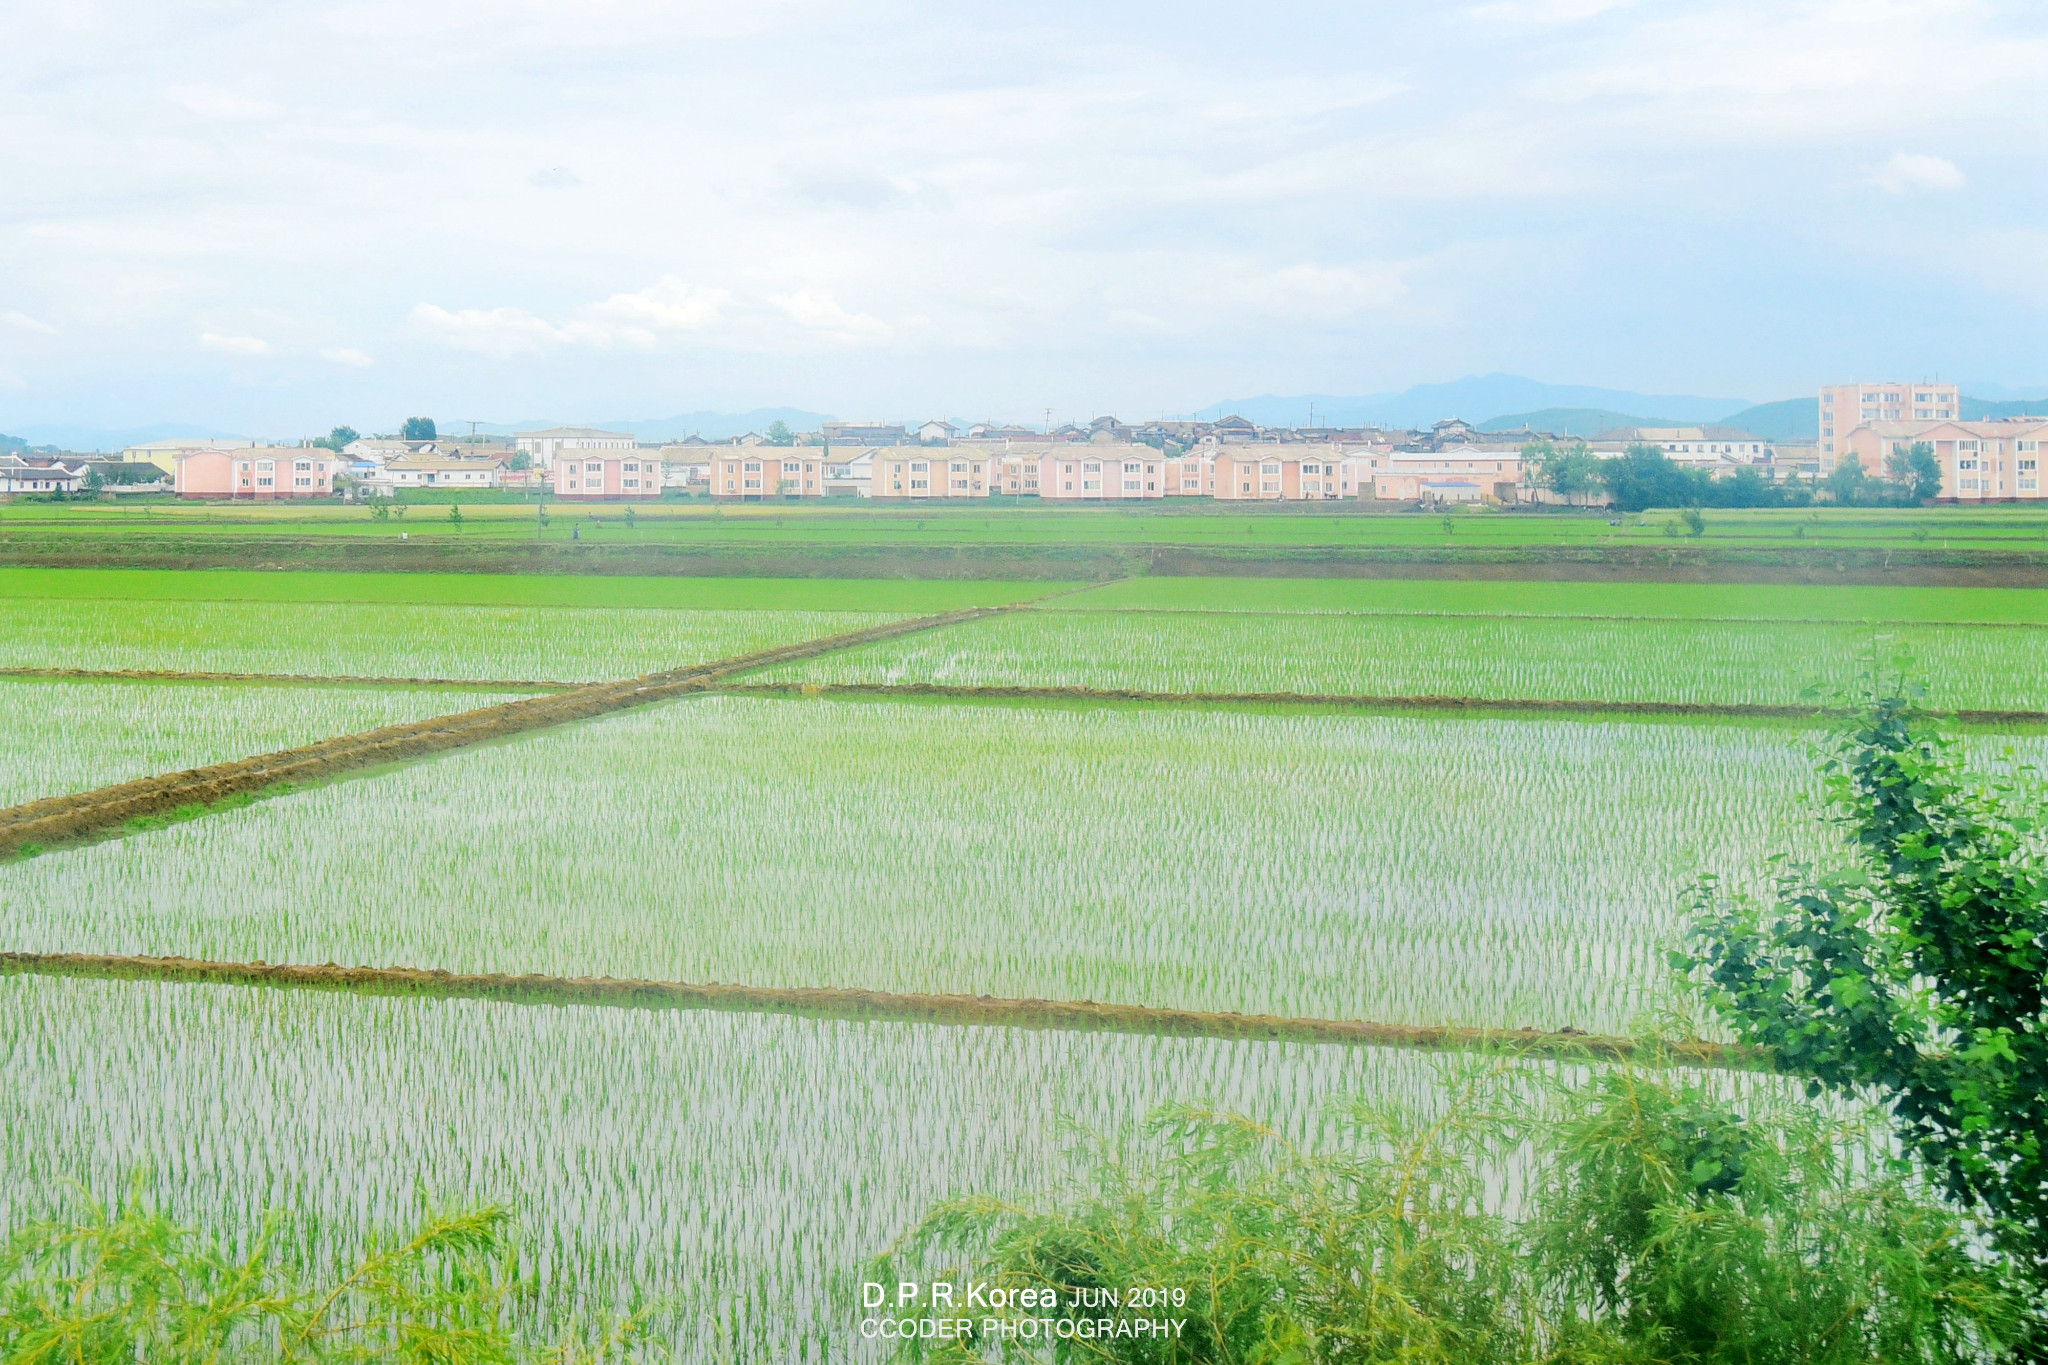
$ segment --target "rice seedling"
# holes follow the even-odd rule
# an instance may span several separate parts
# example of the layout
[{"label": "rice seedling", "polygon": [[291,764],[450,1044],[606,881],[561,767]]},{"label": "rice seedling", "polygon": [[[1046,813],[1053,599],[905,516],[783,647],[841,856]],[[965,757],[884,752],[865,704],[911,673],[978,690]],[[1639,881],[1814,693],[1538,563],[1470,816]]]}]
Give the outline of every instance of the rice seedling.
[{"label": "rice seedling", "polygon": [[1809,829],[1815,784],[1797,730],[1726,725],[1559,722],[704,697],[646,709],[289,796],[170,829],[0,867],[0,940],[19,950],[105,952],[1000,995],[1417,1023],[1626,1032],[1667,980],[1658,955],[1677,920],[1679,892],[1704,868],[1752,881],[1789,830]]},{"label": "rice seedling", "polygon": [[1436,1085],[1434,1063],[1419,1054],[1285,1044],[799,1020],[776,1016],[540,1007],[208,986],[0,977],[0,1227],[49,1211],[71,1180],[109,1199],[139,1170],[171,1216],[239,1244],[253,1236],[270,1207],[302,1212],[283,1240],[290,1258],[322,1272],[357,1260],[372,1229],[409,1223],[435,1202],[508,1201],[520,1219],[523,1270],[540,1282],[536,1311],[556,1327],[643,1299],[674,1300],[664,1324],[684,1358],[831,1359],[858,1347],[856,1271],[941,1200],[972,1193],[1025,1196],[1059,1184],[1080,1128],[1122,1139],[1158,1104],[1186,1100],[1259,1115],[1292,1140],[1315,1144],[1342,1132],[1325,1108],[1340,1095],[1423,1105]]},{"label": "rice seedling", "polygon": [[12,610],[0,615],[0,668],[124,669],[338,676],[577,682],[622,678],[879,624],[897,617],[874,612],[716,611],[451,605],[165,601],[103,601],[87,609]]},{"label": "rice seedling", "polygon": [[1906,623],[1881,627],[1841,623],[1402,617],[1377,615],[1044,611],[990,617],[950,631],[867,647],[763,672],[752,681],[778,682],[1092,687],[1160,692],[1278,693],[1777,705],[1796,704],[1809,687],[1840,689],[1904,654],[1930,679],[1930,704],[1952,708],[2048,709],[2048,629]]},{"label": "rice seedling", "polygon": [[0,729],[0,808],[137,778],[230,760],[363,730],[511,700],[525,694],[444,690],[347,688],[234,684],[174,685],[133,682],[0,680],[0,699],[6,702],[11,723]]}]

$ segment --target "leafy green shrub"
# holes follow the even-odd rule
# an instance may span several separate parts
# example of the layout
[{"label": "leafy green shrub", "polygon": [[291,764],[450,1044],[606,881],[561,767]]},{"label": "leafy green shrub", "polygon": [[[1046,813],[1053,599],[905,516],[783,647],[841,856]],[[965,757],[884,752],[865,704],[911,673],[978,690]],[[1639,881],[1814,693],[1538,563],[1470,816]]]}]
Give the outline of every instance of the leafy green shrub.
[{"label": "leafy green shrub", "polygon": [[[1505,1066],[1467,1078],[1444,1111],[1417,1114],[1355,1106],[1336,1150],[1305,1151],[1245,1118],[1172,1108],[1155,1117],[1149,1158],[1131,1163],[1105,1153],[1092,1186],[1061,1207],[1035,1210],[972,1197],[938,1209],[870,1272],[877,1283],[941,1279],[1056,1291],[1063,1307],[1076,1292],[1150,1285],[1185,1288],[1185,1308],[1081,1311],[1182,1319],[1179,1336],[1029,1342],[988,1333],[982,1314],[965,1342],[904,1342],[903,1357],[947,1362],[999,1358],[1276,1365],[1380,1361],[1457,1365],[1535,1362],[1787,1365],[1995,1359],[2016,1317],[2016,1299],[2000,1270],[1973,1255],[1967,1223],[1874,1153],[1873,1132],[1794,1102],[1762,1103],[1748,1115],[1701,1080],[1640,1068],[1613,1068],[1583,1080]],[[1518,1201],[1503,1193],[1505,1172],[1517,1173]]]},{"label": "leafy green shrub", "polygon": [[281,1267],[286,1221],[273,1213],[241,1255],[232,1255],[148,1208],[139,1186],[111,1209],[89,1200],[79,1219],[42,1221],[20,1228],[0,1248],[0,1359],[18,1365],[115,1365],[238,1362],[316,1365],[372,1361],[419,1365],[564,1365],[613,1359],[644,1345],[633,1340],[640,1323],[630,1319],[600,1341],[541,1345],[526,1339],[510,1325],[520,1284],[506,1210],[490,1206],[431,1217],[415,1230],[377,1246],[355,1270],[331,1284],[302,1283]]}]

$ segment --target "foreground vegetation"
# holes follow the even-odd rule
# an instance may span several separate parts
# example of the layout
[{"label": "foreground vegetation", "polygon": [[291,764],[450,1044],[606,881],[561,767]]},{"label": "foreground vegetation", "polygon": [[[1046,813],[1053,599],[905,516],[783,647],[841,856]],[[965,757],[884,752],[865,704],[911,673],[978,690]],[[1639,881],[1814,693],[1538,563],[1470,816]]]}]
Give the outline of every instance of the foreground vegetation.
[{"label": "foreground vegetation", "polygon": [[[2037,1361],[2048,1356],[2048,895],[2040,791],[2020,781],[1972,779],[1956,753],[1898,695],[1879,700],[1842,735],[1828,764],[1832,818],[1853,853],[1852,866],[1788,867],[1768,903],[1706,881],[1698,891],[1693,954],[1673,955],[1721,1020],[1807,1084],[1807,1103],[1755,1090],[1739,1103],[1691,1080],[1624,1069],[1538,1078],[1538,1101],[1484,1073],[1423,1112],[1361,1105],[1358,1137],[1341,1155],[1306,1151],[1245,1120],[1169,1110],[1158,1151],[1143,1166],[1106,1162],[1096,1188],[1047,1211],[973,1198],[942,1207],[873,1271],[878,1281],[984,1281],[1031,1309],[1061,1304],[1066,1341],[1014,1311],[964,1321],[954,1340],[910,1334],[901,1354],[915,1359],[1077,1358],[1073,1328],[1186,1315],[1175,1338],[1095,1331],[1087,1355],[1126,1361],[1721,1362]],[[1172,1305],[1100,1297],[1143,1286],[1174,1287]],[[1848,1107],[1811,1103],[1831,1091]]]},{"label": "foreground vegetation", "polygon": [[[1506,1078],[1481,1069],[1424,1109],[1360,1102],[1348,1110],[1352,1139],[1338,1150],[1308,1151],[1249,1119],[1180,1106],[1154,1119],[1154,1145],[1137,1159],[1105,1159],[1090,1186],[1048,1209],[972,1197],[940,1207],[868,1273],[878,1283],[982,1282],[1006,1292],[1053,1290],[1061,1311],[975,1313],[965,1342],[906,1341],[901,1357],[919,1360],[1043,1359],[1148,1362],[1411,1362],[1415,1365],[1891,1365],[1998,1360],[2025,1329],[2026,1288],[2007,1266],[1978,1256],[1975,1226],[1887,1157],[1879,1127],[1780,1100],[1736,1102],[1693,1079],[1639,1070]],[[1179,1322],[1177,1337],[1047,1342],[1045,1326],[1024,1335],[1025,1319]],[[1094,1296],[1166,1288],[1170,1299],[1157,1307]]]}]

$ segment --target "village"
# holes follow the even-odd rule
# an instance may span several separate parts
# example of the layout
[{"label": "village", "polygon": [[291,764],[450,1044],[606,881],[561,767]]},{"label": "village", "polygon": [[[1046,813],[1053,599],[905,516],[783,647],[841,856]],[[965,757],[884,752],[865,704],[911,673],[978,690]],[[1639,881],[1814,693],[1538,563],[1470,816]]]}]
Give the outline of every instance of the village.
[{"label": "village", "polygon": [[121,497],[169,493],[196,500],[385,499],[408,493],[522,492],[572,502],[696,497],[740,501],[858,498],[897,500],[1008,498],[1092,502],[1204,498],[1220,501],[1321,502],[1358,501],[1425,506],[1606,503],[1599,488],[1558,477],[1559,451],[1601,459],[1649,449],[1691,474],[1717,480],[1744,472],[1769,484],[1816,487],[1847,464],[1880,477],[1911,451],[1921,451],[1939,469],[1938,501],[1989,502],[2039,499],[2038,449],[2048,416],[1966,420],[1954,385],[1867,383],[1823,387],[1816,438],[1783,442],[1727,426],[1619,427],[1582,439],[1537,430],[1487,431],[1454,417],[1422,430],[1261,426],[1241,417],[1127,424],[1109,416],[1061,427],[825,422],[815,432],[793,433],[781,424],[716,443],[694,436],[670,443],[640,442],[632,432],[562,426],[501,436],[442,436],[427,419],[414,419],[408,436],[362,437],[347,429],[289,446],[241,438],[188,438],[131,446],[114,455],[0,454],[0,494]]}]

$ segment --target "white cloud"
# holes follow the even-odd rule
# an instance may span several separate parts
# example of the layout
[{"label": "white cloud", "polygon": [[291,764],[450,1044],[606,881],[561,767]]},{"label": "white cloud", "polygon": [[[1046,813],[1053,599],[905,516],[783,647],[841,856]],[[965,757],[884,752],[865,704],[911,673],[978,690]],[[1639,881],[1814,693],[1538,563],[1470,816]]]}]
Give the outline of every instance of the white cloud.
[{"label": "white cloud", "polygon": [[852,342],[877,340],[887,336],[891,330],[887,324],[867,314],[849,313],[829,295],[805,290],[771,296],[770,302],[801,327],[836,340]]},{"label": "white cloud", "polygon": [[568,334],[534,313],[511,307],[451,310],[423,302],[414,307],[409,320],[416,330],[447,345],[499,358],[531,354],[572,339]]},{"label": "white cloud", "polygon": [[369,368],[373,363],[371,357],[362,351],[354,348],[323,348],[318,352],[322,358],[336,364],[351,368]]},{"label": "white cloud", "polygon": [[1580,22],[1633,4],[1635,0],[1490,0],[1467,8],[1463,12],[1466,17],[1484,22],[1536,25],[1556,25]]},{"label": "white cloud", "polygon": [[271,350],[266,340],[254,336],[205,332],[197,338],[202,348],[232,355],[245,356],[267,355]]},{"label": "white cloud", "polygon": [[21,312],[11,310],[0,314],[0,320],[10,326],[19,330],[44,335],[57,335],[57,328]]},{"label": "white cloud", "polygon": [[734,300],[728,291],[695,285],[671,274],[637,292],[616,294],[583,310],[597,333],[611,325],[621,339],[643,346],[655,345],[663,332],[699,332],[716,325]]},{"label": "white cloud", "polygon": [[583,184],[582,180],[566,167],[557,166],[534,171],[527,176],[527,183],[537,188],[552,189],[564,189],[577,187]]},{"label": "white cloud", "polygon": [[1962,188],[1966,182],[1964,174],[1954,163],[1935,155],[1902,152],[1894,154],[1872,177],[1872,183],[1889,194],[1900,195],[1918,191],[1948,191]]}]

